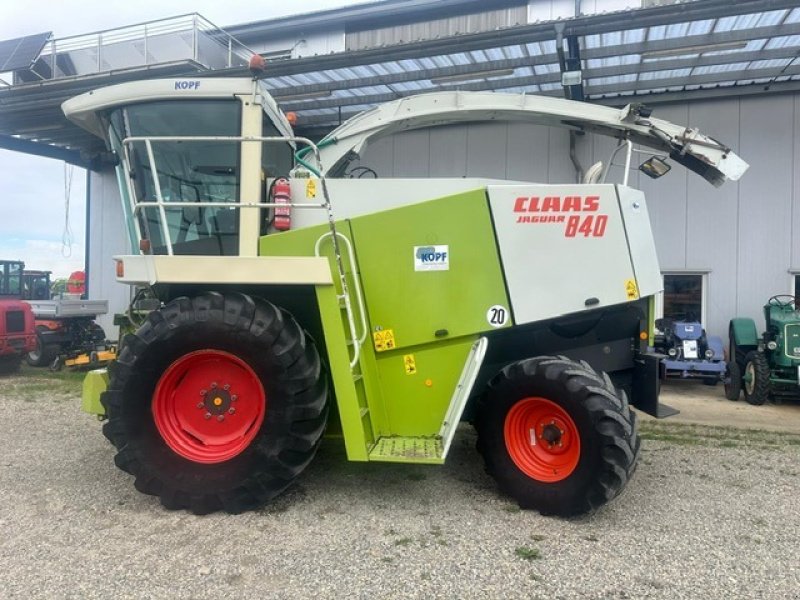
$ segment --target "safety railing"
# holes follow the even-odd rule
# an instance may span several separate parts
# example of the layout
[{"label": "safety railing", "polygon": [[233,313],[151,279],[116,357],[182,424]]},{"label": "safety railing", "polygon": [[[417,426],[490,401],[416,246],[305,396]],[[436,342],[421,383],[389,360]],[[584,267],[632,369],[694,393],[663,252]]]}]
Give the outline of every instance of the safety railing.
[{"label": "safety railing", "polygon": [[[292,208],[325,210],[330,231],[319,238],[315,246],[315,256],[321,256],[320,245],[325,238],[330,237],[341,291],[339,300],[344,306],[353,349],[351,360],[351,370],[358,363],[362,346],[366,337],[367,328],[363,295],[355,273],[354,278],[362,332],[357,334],[356,319],[341,252],[341,241],[346,242],[351,267],[355,267],[355,257],[349,241],[345,236],[337,232],[331,203],[318,146],[308,138],[296,136],[131,136],[123,139],[123,167],[128,175],[126,178],[130,211],[138,239],[143,239],[138,216],[148,208],[157,209],[159,224],[168,256],[174,256],[174,250],[167,217],[167,209],[200,208],[221,208],[262,209],[288,206]],[[236,202],[165,200],[162,190],[153,147],[153,143],[190,143],[196,142],[249,143],[286,143],[303,144],[315,158],[323,202],[318,203],[300,202],[279,203],[262,201],[258,198],[254,200]],[[137,143],[144,144],[152,179],[156,200],[138,200],[131,177],[132,172],[130,150]]]},{"label": "safety railing", "polygon": [[[166,19],[150,21],[124,27],[57,39],[51,39],[30,71],[39,79],[54,79],[72,76],[83,76],[112,71],[152,66],[181,61],[192,61],[210,70],[246,66],[253,51],[224,30],[195,13]],[[30,78],[19,72],[17,78],[26,81]]]}]

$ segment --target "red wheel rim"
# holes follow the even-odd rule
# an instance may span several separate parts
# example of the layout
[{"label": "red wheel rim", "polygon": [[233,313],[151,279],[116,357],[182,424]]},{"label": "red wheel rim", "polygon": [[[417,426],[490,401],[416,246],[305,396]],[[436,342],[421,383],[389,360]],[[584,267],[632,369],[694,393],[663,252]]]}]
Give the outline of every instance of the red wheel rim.
[{"label": "red wheel rim", "polygon": [[238,455],[248,447],[260,429],[266,412],[266,397],[263,386],[251,367],[241,359],[229,353],[216,350],[201,350],[187,354],[170,364],[157,383],[152,404],[152,411],[156,427],[167,445],[179,455],[194,462],[208,464],[226,461]]},{"label": "red wheel rim", "polygon": [[547,399],[539,397],[529,397],[518,401],[507,414],[504,425],[504,436],[507,450],[514,464],[526,475],[538,481],[550,483],[560,481],[568,477],[577,466],[580,456],[580,437],[574,421],[562,407]]}]

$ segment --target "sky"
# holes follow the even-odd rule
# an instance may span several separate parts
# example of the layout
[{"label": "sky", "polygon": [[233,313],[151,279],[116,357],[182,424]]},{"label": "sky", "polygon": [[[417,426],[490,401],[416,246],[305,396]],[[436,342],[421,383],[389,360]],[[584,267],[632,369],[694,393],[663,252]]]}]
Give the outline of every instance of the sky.
[{"label": "sky", "polygon": [[[52,270],[55,276],[66,276],[84,266],[86,172],[78,167],[65,169],[64,162],[4,150],[0,150],[0,259],[24,260],[28,269]],[[221,27],[282,16],[364,3],[345,0],[304,0],[300,2],[265,0],[258,2],[235,0],[139,0],[132,2],[101,0],[44,0],[33,5],[13,0],[0,0],[0,41],[51,30],[55,39],[195,12]],[[69,196],[69,220],[71,239],[64,240],[67,198]],[[71,186],[64,185],[71,177]]]}]

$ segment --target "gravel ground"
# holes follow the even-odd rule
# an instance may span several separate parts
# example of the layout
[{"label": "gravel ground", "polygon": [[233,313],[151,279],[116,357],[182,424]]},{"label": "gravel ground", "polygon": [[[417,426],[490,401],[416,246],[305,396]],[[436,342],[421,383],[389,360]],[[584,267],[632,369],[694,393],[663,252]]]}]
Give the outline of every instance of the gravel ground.
[{"label": "gravel ground", "polygon": [[200,517],[163,510],[155,499],[136,493],[130,477],[113,467],[112,449],[100,433],[100,423],[79,411],[78,382],[27,378],[4,379],[0,397],[4,425],[0,440],[0,598],[305,598],[742,598],[798,598],[800,582],[800,436],[652,422],[644,424],[643,457],[637,473],[624,495],[592,516],[565,521],[519,510],[484,474],[469,426],[461,429],[445,467],[346,463],[340,443],[331,439],[292,490],[264,511],[237,516],[215,515]]}]

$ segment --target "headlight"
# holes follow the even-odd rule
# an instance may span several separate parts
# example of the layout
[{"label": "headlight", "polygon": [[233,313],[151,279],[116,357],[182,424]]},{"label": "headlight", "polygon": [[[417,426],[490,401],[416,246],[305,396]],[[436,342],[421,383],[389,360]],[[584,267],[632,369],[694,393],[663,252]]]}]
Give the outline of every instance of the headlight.
[{"label": "headlight", "polygon": [[773,350],[777,349],[777,342],[773,340],[774,341],[770,341],[767,343],[767,347],[769,350]]},{"label": "headlight", "polygon": [[671,357],[675,357],[677,354],[677,350],[674,348],[670,348],[668,351],[668,355]]},{"label": "headlight", "polygon": [[708,349],[705,351],[705,355],[706,359],[712,359],[714,356],[714,352],[712,349]]}]

